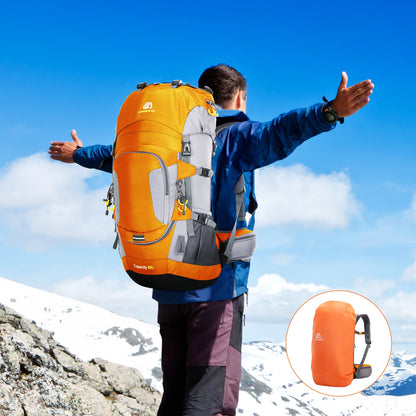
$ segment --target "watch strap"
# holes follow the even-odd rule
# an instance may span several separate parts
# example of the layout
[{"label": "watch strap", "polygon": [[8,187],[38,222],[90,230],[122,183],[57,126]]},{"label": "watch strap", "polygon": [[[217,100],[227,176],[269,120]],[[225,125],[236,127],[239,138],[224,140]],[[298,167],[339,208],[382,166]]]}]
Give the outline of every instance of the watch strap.
[{"label": "watch strap", "polygon": [[324,110],[323,111],[327,113],[329,113],[334,117],[334,121],[328,121],[330,122],[333,124],[335,124],[338,120],[342,125],[344,122],[344,117],[340,117],[337,112],[333,109],[331,105],[333,101],[328,101],[326,97],[324,95],[322,98],[325,104]]}]

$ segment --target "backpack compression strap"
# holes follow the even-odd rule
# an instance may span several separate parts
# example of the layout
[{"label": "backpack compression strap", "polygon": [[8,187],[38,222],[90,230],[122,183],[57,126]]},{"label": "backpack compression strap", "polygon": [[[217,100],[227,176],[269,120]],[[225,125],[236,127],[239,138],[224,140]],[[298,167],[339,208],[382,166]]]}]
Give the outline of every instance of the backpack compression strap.
[{"label": "backpack compression strap", "polygon": [[363,368],[370,367],[371,372],[371,366],[364,366],[364,362],[368,353],[371,343],[370,321],[367,314],[361,314],[356,316],[356,323],[358,323],[359,319],[362,319],[364,324],[364,332],[355,331],[356,334],[360,335],[364,334],[365,336],[366,347],[362,358],[360,363],[355,371],[354,378],[362,378],[367,377],[371,374],[364,374],[368,372],[362,372]]}]

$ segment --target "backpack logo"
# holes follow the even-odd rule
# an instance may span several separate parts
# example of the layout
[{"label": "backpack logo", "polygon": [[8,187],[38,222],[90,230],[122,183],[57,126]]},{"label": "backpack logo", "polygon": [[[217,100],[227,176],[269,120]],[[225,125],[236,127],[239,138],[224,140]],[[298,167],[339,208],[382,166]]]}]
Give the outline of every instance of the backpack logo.
[{"label": "backpack logo", "polygon": [[154,113],[156,111],[153,107],[153,104],[150,100],[143,105],[142,109],[138,111],[139,115],[141,113]]},{"label": "backpack logo", "polygon": [[322,341],[323,339],[320,333],[317,333],[315,337],[315,340],[318,341]]}]

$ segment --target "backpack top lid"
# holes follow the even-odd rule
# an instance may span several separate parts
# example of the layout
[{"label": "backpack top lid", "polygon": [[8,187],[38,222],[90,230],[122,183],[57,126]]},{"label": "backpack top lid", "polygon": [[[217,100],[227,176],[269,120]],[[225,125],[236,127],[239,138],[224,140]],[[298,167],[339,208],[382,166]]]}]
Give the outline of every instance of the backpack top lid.
[{"label": "backpack top lid", "polygon": [[214,115],[214,102],[212,94],[206,90],[194,87],[188,84],[174,83],[157,83],[148,85],[132,92],[126,99],[121,107],[117,122],[116,133],[118,136],[124,129],[138,121],[155,121],[158,125],[158,129],[182,133],[189,109],[198,106],[207,107],[211,115]]}]

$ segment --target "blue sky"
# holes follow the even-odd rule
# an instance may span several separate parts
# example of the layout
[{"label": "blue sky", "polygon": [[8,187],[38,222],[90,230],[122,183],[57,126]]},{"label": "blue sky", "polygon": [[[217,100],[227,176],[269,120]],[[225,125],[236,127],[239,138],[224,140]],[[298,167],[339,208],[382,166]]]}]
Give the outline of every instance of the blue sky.
[{"label": "blue sky", "polygon": [[[319,102],[322,96],[334,97],[344,69],[349,75],[349,86],[369,77],[376,85],[369,105],[332,132],[307,141],[288,158],[259,173],[257,190],[260,207],[257,217],[258,248],[252,263],[246,337],[282,340],[290,317],[302,303],[319,291],[330,289],[352,290],[367,296],[383,310],[390,324],[396,349],[416,350],[416,174],[414,131],[416,118],[414,113],[416,37],[413,22],[415,7],[412,1],[395,4],[385,1],[334,3],[279,1],[175,2],[92,1],[86,2],[18,1],[2,3],[0,34],[0,134],[0,184],[3,211],[0,220],[0,276],[96,303],[122,313],[154,321],[154,307],[148,290],[131,286],[116,253],[111,250],[113,224],[105,215],[101,200],[110,181],[109,175],[49,161],[46,154],[50,140],[70,140],[70,130],[75,127],[84,144],[112,143],[117,115],[122,102],[141,80],[151,82],[179,79],[196,84],[200,73],[208,66],[223,62],[238,68],[248,80],[248,115],[254,120],[267,120],[282,112]],[[265,281],[273,289],[270,309],[262,314],[259,297]]]}]

